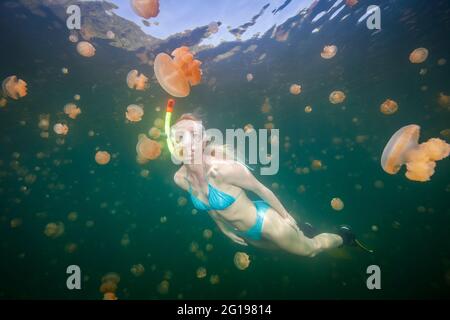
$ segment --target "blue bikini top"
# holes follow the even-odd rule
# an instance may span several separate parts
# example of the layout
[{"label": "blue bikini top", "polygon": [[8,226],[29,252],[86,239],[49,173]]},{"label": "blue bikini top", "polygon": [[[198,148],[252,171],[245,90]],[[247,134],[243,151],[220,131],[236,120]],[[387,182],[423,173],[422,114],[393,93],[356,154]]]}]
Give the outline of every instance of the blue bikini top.
[{"label": "blue bikini top", "polygon": [[229,207],[236,201],[237,197],[236,198],[226,193],[219,190],[212,185],[208,181],[208,198],[209,206],[204,203],[193,194],[191,185],[186,176],[185,178],[189,185],[189,193],[193,204],[195,208],[202,211],[217,210],[223,210]]}]

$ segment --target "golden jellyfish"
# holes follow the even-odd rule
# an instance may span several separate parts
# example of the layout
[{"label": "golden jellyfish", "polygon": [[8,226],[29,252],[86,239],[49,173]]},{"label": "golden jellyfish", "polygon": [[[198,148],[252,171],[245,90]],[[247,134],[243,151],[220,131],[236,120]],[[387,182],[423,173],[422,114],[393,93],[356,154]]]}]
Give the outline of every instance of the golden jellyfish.
[{"label": "golden jellyfish", "polygon": [[107,39],[110,39],[111,40],[115,38],[115,33],[113,31],[109,30],[110,31],[107,31],[106,35]]},{"label": "golden jellyfish", "polygon": [[307,113],[311,113],[312,111],[312,107],[308,105],[309,106],[306,106],[304,110],[306,114]]},{"label": "golden jellyfish", "polygon": [[69,130],[68,126],[64,124],[58,123],[54,125],[53,129],[56,134],[61,135],[67,135],[67,134]]},{"label": "golden jellyfish", "polygon": [[56,238],[60,237],[64,232],[65,228],[63,223],[62,222],[58,222],[56,223],[52,222],[47,224],[44,230],[44,233],[47,237],[55,239]]},{"label": "golden jellyfish", "polygon": [[67,217],[69,221],[74,222],[78,219],[78,215],[77,212],[71,212],[67,215],[69,216]]},{"label": "golden jellyfish", "polygon": [[115,293],[111,292],[106,292],[105,294],[104,292],[103,300],[109,301],[113,301],[118,300],[118,299]]},{"label": "golden jellyfish", "polygon": [[263,104],[261,108],[262,113],[269,113],[271,111],[271,107],[269,98],[266,97]]},{"label": "golden jellyfish", "polygon": [[398,109],[398,105],[394,100],[388,99],[380,105],[380,110],[383,114],[387,115],[391,115],[395,113]]},{"label": "golden jellyfish", "polygon": [[101,165],[105,165],[109,163],[111,158],[110,154],[106,151],[97,151],[97,153],[95,155],[95,160],[97,164]]},{"label": "golden jellyfish", "polygon": [[438,66],[444,66],[447,62],[445,58],[440,58],[437,62]]},{"label": "golden jellyfish", "polygon": [[78,36],[75,34],[71,34],[69,37],[69,41],[73,43],[77,43],[79,40]]},{"label": "golden jellyfish", "polygon": [[144,111],[142,107],[137,105],[132,104],[127,107],[127,110],[125,114],[127,119],[131,122],[137,122],[141,121],[144,114]]},{"label": "golden jellyfish", "polygon": [[345,3],[347,6],[352,7],[356,5],[356,3],[357,5],[359,1],[357,0],[346,0]]},{"label": "golden jellyfish", "polygon": [[159,53],[154,60],[154,67],[155,75],[159,83],[166,92],[175,97],[185,97],[189,95],[191,86],[199,85],[202,77],[202,70],[200,69],[201,61],[194,59],[194,55],[190,52],[188,47],[183,46],[176,49],[172,52],[173,60],[167,53]]},{"label": "golden jellyfish", "polygon": [[200,278],[205,278],[207,276],[207,272],[206,268],[202,267],[199,267],[196,272],[196,274],[197,278],[202,279]]},{"label": "golden jellyfish", "polygon": [[154,120],[154,123],[153,123],[156,128],[162,129],[164,128],[164,124],[165,124],[164,120],[160,118],[158,118]]},{"label": "golden jellyfish", "polygon": [[211,275],[210,278],[210,283],[213,285],[215,285],[219,283],[220,282],[220,278],[219,275]]},{"label": "golden jellyfish", "polygon": [[162,216],[161,218],[160,216],[160,223],[166,223],[167,221],[167,217],[166,216]]},{"label": "golden jellyfish", "polygon": [[377,232],[379,229],[377,225],[373,225],[372,224],[371,229],[373,232]]},{"label": "golden jellyfish", "polygon": [[6,98],[2,97],[0,97],[0,107],[5,107],[7,105],[7,101]]},{"label": "golden jellyfish", "polygon": [[159,284],[157,289],[160,294],[167,294],[169,291],[170,285],[169,281],[165,280],[164,280]]},{"label": "golden jellyfish", "polygon": [[138,135],[138,142],[136,146],[136,151],[138,156],[138,160],[153,160],[159,157],[161,153],[161,145],[157,142],[151,139],[150,139],[143,134]]},{"label": "golden jellyfish", "polygon": [[136,70],[131,70],[127,75],[126,80],[127,84],[130,89],[133,89],[141,91],[145,90],[149,88],[149,81],[148,77],[141,73],[141,74]]},{"label": "golden jellyfish", "polygon": [[249,133],[255,130],[254,129],[254,128],[252,124],[248,124],[244,126],[244,131],[245,133]]},{"label": "golden jellyfish", "polygon": [[301,93],[301,89],[302,89],[300,85],[296,84],[292,84],[290,87],[290,93],[293,95],[299,95]]},{"label": "golden jellyfish", "polygon": [[82,98],[81,97],[79,94],[75,94],[74,96],[74,100],[77,101],[78,101]]},{"label": "golden jellyfish", "polygon": [[447,138],[450,138],[450,129],[443,129],[445,130],[441,130],[440,133],[441,135]]},{"label": "golden jellyfish", "polygon": [[61,70],[63,74],[68,74],[69,72],[68,68],[64,67],[61,69]]},{"label": "golden jellyfish", "polygon": [[381,165],[384,171],[390,174],[396,174],[400,169],[402,165],[406,164],[406,177],[410,180],[423,182],[428,181],[435,171],[436,162],[449,156],[450,152],[450,145],[438,138],[431,138],[426,142],[418,144],[420,133],[420,126],[413,124],[401,128],[391,137],[383,151],[381,159]]},{"label": "golden jellyfish", "polygon": [[248,82],[252,81],[254,77],[253,76],[251,73],[248,73],[246,76],[246,78]]},{"label": "golden jellyfish", "polygon": [[344,204],[342,200],[340,198],[336,197],[331,200],[331,206],[334,210],[339,211],[340,211],[344,208]]},{"label": "golden jellyfish", "polygon": [[187,200],[185,197],[181,196],[177,199],[177,203],[179,207],[180,206],[181,207],[186,205],[188,201]]},{"label": "golden jellyfish", "polygon": [[9,97],[15,100],[16,100],[23,97],[27,95],[27,84],[24,80],[16,78],[18,77],[14,75],[6,78],[2,83],[2,87],[3,93],[5,97]]},{"label": "golden jellyfish", "polygon": [[236,252],[234,256],[234,263],[236,267],[240,270],[244,270],[247,269],[250,264],[250,259],[248,255],[246,253],[242,252]]},{"label": "golden jellyfish", "polygon": [[131,273],[136,277],[142,276],[142,275],[145,271],[145,269],[143,265],[141,264],[136,264],[138,265],[133,265],[130,270]]},{"label": "golden jellyfish", "polygon": [[145,19],[147,19],[158,16],[159,12],[159,0],[131,0],[131,5],[134,12],[139,16]]},{"label": "golden jellyfish", "polygon": [[22,219],[20,218],[13,218],[10,222],[10,227],[13,228],[17,228],[21,226],[22,224]]},{"label": "golden jellyfish", "polygon": [[69,116],[68,117],[72,119],[76,119],[79,114],[81,113],[81,109],[76,106],[76,105],[72,103],[69,103],[64,106],[64,113]]},{"label": "golden jellyfish", "polygon": [[156,128],[157,127],[152,127],[149,131],[148,133],[150,137],[150,138],[157,139],[160,137],[161,133],[160,129]]},{"label": "golden jellyfish", "polygon": [[417,48],[410,53],[409,59],[411,63],[418,64],[423,63],[428,57],[429,52],[428,51],[426,48]]},{"label": "golden jellyfish", "polygon": [[322,168],[322,164],[321,160],[316,160],[318,159],[314,160],[313,160],[311,164],[311,168],[314,170],[320,170]]},{"label": "golden jellyfish", "polygon": [[76,251],[78,247],[77,244],[73,243],[68,243],[67,245],[66,243],[65,249],[64,247],[65,252],[70,254],[75,252]]},{"label": "golden jellyfish", "polygon": [[114,272],[110,272],[108,273],[102,277],[101,281],[104,283],[108,282],[115,283],[117,285],[120,281],[120,275]]},{"label": "golden jellyfish", "polygon": [[107,282],[103,282],[100,287],[99,290],[101,293],[115,293],[115,292],[117,289],[117,284],[113,282],[109,281],[105,281]]},{"label": "golden jellyfish", "polygon": [[146,169],[142,169],[144,170],[141,170],[140,175],[141,177],[145,178],[149,177],[150,171]]},{"label": "golden jellyfish", "polygon": [[445,94],[441,92],[439,95],[438,100],[438,104],[442,107],[446,108],[450,108],[450,96]]},{"label": "golden jellyfish", "polygon": [[338,49],[337,46],[333,45],[329,45],[324,47],[321,53],[321,57],[325,59],[332,59],[336,54]]},{"label": "golden jellyfish", "polygon": [[213,233],[210,229],[205,229],[203,232],[203,237],[208,240],[212,237]]},{"label": "golden jellyfish", "polygon": [[85,57],[89,58],[95,55],[96,50],[94,46],[90,43],[86,41],[82,41],[78,43],[76,48],[78,53],[82,56]]},{"label": "golden jellyfish", "polygon": [[329,96],[329,101],[333,104],[339,104],[343,102],[346,98],[346,95],[341,91],[333,91]]}]

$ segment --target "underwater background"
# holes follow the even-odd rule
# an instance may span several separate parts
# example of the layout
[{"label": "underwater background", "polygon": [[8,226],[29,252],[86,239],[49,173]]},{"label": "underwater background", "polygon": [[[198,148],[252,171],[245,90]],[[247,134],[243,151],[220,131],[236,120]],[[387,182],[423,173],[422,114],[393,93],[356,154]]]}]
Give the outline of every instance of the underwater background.
[{"label": "underwater background", "polygon": [[[101,278],[110,271],[121,275],[116,295],[120,299],[362,299],[450,298],[450,161],[439,161],[430,182],[422,183],[406,180],[403,170],[396,175],[387,175],[379,164],[384,146],[395,131],[409,123],[421,125],[421,142],[433,137],[449,139],[450,108],[438,104],[439,93],[450,94],[450,64],[437,64],[438,59],[450,60],[450,3],[446,1],[360,1],[355,7],[345,6],[342,1],[316,1],[259,36],[244,40],[225,41],[216,45],[201,47],[201,40],[208,36],[206,25],[164,40],[146,39],[133,22],[107,23],[112,16],[100,14],[107,2],[45,1],[10,1],[0,3],[1,50],[0,66],[1,80],[14,74],[28,83],[28,95],[0,108],[0,299],[102,299]],[[366,245],[376,251],[372,254],[353,248],[338,249],[309,258],[239,246],[224,236],[205,212],[195,212],[185,192],[172,182],[177,166],[172,163],[166,146],[159,158],[143,165],[136,163],[136,145],[139,134],[147,133],[157,119],[164,119],[164,106],[169,96],[156,81],[151,61],[158,52],[170,52],[183,44],[197,49],[195,58],[202,61],[203,77],[200,85],[193,87],[188,97],[177,100],[175,116],[199,109],[208,128],[243,128],[247,123],[262,129],[270,121],[280,132],[280,171],[274,176],[260,176],[255,169],[256,177],[273,191],[298,220],[310,222],[323,232],[342,224],[349,224]],[[68,38],[64,10],[69,3],[79,4],[84,13],[89,8],[89,16],[82,19],[84,27],[88,22],[97,54],[89,59],[80,56]],[[131,69],[137,69],[151,78],[149,90],[142,91],[128,89],[125,79]],[[370,4],[381,7],[382,30],[369,30],[360,19]],[[82,290],[66,289],[66,267],[73,264],[82,268]],[[378,265],[381,269],[381,290],[367,290],[367,266]],[[142,121],[134,123],[125,120],[126,106],[142,103],[145,113]],[[418,46],[429,49],[429,57],[422,65],[411,64],[407,57]],[[77,93],[82,98],[75,102],[83,112],[73,121],[62,111]],[[251,263],[244,271],[237,268],[233,261],[236,251],[248,253]],[[379,105],[389,98],[399,103],[398,111],[392,115],[381,114]],[[45,236],[46,225],[52,222],[64,224],[64,233],[56,238]],[[107,150],[112,156],[109,165],[99,166],[93,159],[97,150]],[[38,122],[40,115],[50,115],[49,138],[42,138]],[[338,53],[332,60],[321,59],[320,52],[329,43],[338,46]],[[333,105],[328,100],[329,93],[340,89],[348,96],[343,104]],[[57,121],[69,125],[69,133],[61,139],[51,129]],[[110,26],[122,43],[114,45],[103,35]],[[329,201],[337,196],[346,204],[342,211],[333,210]],[[288,88],[296,82],[302,86],[301,95],[292,95]],[[253,12],[248,12],[249,20],[261,10],[256,4]],[[133,272],[132,267],[140,264],[146,271]],[[248,72],[254,76],[252,82],[245,79]],[[312,166],[313,160],[320,160],[320,166]],[[288,0],[283,12],[291,10]],[[191,8],[200,15],[203,8]],[[313,112],[304,112],[309,104]],[[66,66],[68,74],[60,72]]]}]

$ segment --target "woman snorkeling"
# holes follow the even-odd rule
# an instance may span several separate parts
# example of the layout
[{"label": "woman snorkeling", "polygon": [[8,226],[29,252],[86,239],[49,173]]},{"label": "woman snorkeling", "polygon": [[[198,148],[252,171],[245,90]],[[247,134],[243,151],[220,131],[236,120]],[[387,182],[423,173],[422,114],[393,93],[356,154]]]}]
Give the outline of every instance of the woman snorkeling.
[{"label": "woman snorkeling", "polygon": [[[166,121],[166,131],[169,150],[182,164],[181,168],[174,174],[174,181],[179,187],[188,192],[195,208],[201,211],[206,211],[225,235],[238,244],[245,245],[251,244],[256,247],[268,249],[280,249],[296,255],[313,257],[322,251],[346,245],[355,246],[359,244],[348,226],[340,226],[336,233],[325,233],[317,234],[312,226],[307,223],[297,223],[284,207],[274,193],[257,180],[245,164],[239,161],[234,157],[224,156],[231,151],[224,146],[211,144],[206,137],[204,128],[198,118],[192,114],[183,114],[171,128],[170,119],[175,101],[170,99],[167,106]],[[251,201],[247,196],[246,191],[254,192],[261,200]]]}]

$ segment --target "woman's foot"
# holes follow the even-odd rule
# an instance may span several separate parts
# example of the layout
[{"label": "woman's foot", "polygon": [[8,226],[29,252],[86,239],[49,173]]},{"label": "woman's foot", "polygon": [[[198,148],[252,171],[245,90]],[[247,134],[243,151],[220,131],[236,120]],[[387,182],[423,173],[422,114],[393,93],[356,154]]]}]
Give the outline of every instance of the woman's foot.
[{"label": "woman's foot", "polygon": [[356,240],[356,236],[355,235],[352,231],[350,227],[346,225],[342,225],[338,227],[337,234],[342,237],[343,241],[343,245],[348,246],[357,246]]}]

